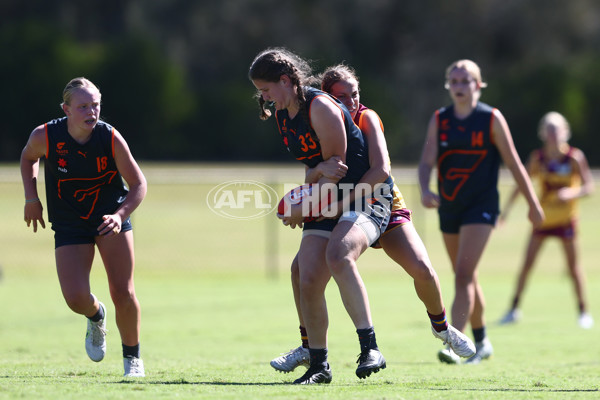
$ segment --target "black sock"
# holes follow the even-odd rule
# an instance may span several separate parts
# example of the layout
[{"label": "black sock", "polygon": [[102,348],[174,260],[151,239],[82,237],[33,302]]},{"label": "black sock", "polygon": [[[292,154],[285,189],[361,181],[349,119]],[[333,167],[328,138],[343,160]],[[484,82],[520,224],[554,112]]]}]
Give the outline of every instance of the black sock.
[{"label": "black sock", "polygon": [[357,333],[358,335],[361,348],[361,352],[371,349],[378,349],[375,336],[374,327],[370,327],[365,329],[357,329]]},{"label": "black sock", "polygon": [[140,344],[138,343],[137,345],[133,346],[128,346],[124,344],[122,344],[123,359],[124,358],[140,358]]},{"label": "black sock", "polygon": [[322,365],[326,366],[327,364],[327,356],[328,352],[327,348],[321,349],[317,349],[309,348],[310,358],[310,365],[313,366]]},{"label": "black sock", "polygon": [[474,329],[472,329],[473,334],[475,342],[478,343],[482,341],[486,338],[486,330],[485,326],[480,328]]},{"label": "black sock", "polygon": [[103,319],[104,317],[104,311],[102,307],[100,305],[97,313],[90,317],[86,317],[89,319],[93,322],[97,322]]},{"label": "black sock", "polygon": [[518,308],[518,304],[520,300],[521,299],[517,296],[516,295],[513,299],[511,306],[511,310],[514,310]]}]

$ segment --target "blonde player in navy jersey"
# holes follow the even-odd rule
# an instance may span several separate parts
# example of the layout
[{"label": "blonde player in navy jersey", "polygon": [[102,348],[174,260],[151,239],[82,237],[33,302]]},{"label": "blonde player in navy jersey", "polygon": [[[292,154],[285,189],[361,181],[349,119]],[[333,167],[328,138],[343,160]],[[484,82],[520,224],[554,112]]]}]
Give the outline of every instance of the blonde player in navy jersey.
[{"label": "blonde player in navy jersey", "polygon": [[133,235],[130,215],[139,205],[145,196],[147,188],[145,177],[133,157],[125,140],[117,130],[100,120],[101,95],[97,87],[86,78],[73,78],[65,87],[61,106],[66,116],[46,123],[35,128],[22,152],[20,163],[25,195],[24,219],[28,227],[32,224],[35,233],[39,224],[45,229],[42,202],[38,197],[37,182],[40,159],[45,158],[45,182],[48,217],[54,231],[56,267],[62,292],[68,306],[75,312],[87,317],[86,351],[91,360],[98,362],[104,358],[106,347],[106,307],[91,292],[89,277],[96,246],[102,258],[107,275],[111,297],[115,307],[116,322],[121,336],[125,377],[144,377],[146,372],[140,354],[140,307],[134,289],[134,254]]},{"label": "blonde player in navy jersey", "polygon": [[[470,339],[447,323],[445,309],[437,275],[431,264],[426,250],[412,222],[412,212],[407,207],[399,188],[394,184],[394,197],[390,221],[385,232],[381,236],[376,247],[384,250],[388,256],[404,268],[413,279],[416,292],[424,305],[431,324],[433,335],[449,345],[463,357],[469,357],[475,354],[475,347]],[[362,131],[368,142],[370,168],[362,178],[369,181],[369,175],[375,175],[380,171],[390,174],[390,162],[382,123],[377,113],[360,103],[359,83],[355,71],[347,65],[340,64],[326,68],[320,78],[323,91],[330,93],[344,104],[352,116],[355,123]],[[302,365],[308,367],[308,350],[309,340],[303,322],[299,296],[298,261],[296,257],[292,264],[292,283],[295,301],[299,319],[302,345],[272,360],[270,364],[276,370],[287,373]],[[346,166],[337,159],[331,159],[322,162],[307,171],[307,181],[313,181],[321,176],[338,177],[345,175]]]},{"label": "blonde player in navy jersey", "polygon": [[[470,322],[476,345],[476,354],[468,359],[467,363],[475,364],[492,356],[493,348],[486,334],[483,291],[478,281],[477,267],[499,214],[498,174],[501,160],[511,172],[520,190],[524,195],[529,206],[529,219],[536,228],[543,222],[544,215],[529,178],[516,152],[507,122],[499,110],[479,101],[481,90],[485,85],[481,78],[480,68],[474,61],[462,59],[453,63],[446,69],[446,86],[452,99],[452,105],[436,110],[431,118],[427,130],[427,135],[418,170],[422,201],[425,207],[438,209],[440,225],[446,249],[455,272],[455,297],[451,311],[451,322],[459,331],[463,331]],[[442,362],[459,363],[460,359],[450,348],[439,351],[438,356]],[[432,192],[429,187],[431,172],[435,166],[438,170],[438,194]]]},{"label": "blonde player in navy jersey", "polygon": [[[570,146],[568,142],[571,135],[569,123],[564,116],[557,112],[550,112],[543,116],[539,124],[538,135],[543,143],[543,147],[532,152],[527,165],[528,174],[539,183],[540,200],[546,218],[542,226],[531,231],[525,257],[517,281],[510,309],[500,322],[504,324],[515,322],[520,319],[519,303],[529,275],[539,252],[546,239],[552,237],[559,239],[566,257],[569,274],[572,280],[577,301],[579,326],[585,329],[592,328],[594,321],[588,309],[585,293],[585,274],[579,263],[576,226],[579,214],[577,204],[579,198],[589,195],[594,189],[594,181],[585,154],[580,149]],[[501,216],[502,221],[506,218],[518,194],[517,187],[511,195]]]}]

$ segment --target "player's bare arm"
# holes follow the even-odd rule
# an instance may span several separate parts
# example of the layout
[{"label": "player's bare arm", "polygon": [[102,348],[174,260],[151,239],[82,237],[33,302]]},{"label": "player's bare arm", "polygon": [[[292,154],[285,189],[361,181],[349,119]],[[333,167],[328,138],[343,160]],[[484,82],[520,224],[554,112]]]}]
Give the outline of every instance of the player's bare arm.
[{"label": "player's bare arm", "polygon": [[46,137],[44,125],[40,125],[33,130],[28,141],[21,154],[20,165],[21,172],[24,188],[25,196],[24,219],[28,227],[33,223],[33,231],[37,232],[38,221],[43,228],[45,228],[45,222],[43,218],[43,206],[38,196],[37,187],[37,179],[39,171],[39,159],[46,154]]},{"label": "player's bare arm", "polygon": [[102,216],[104,221],[97,229],[101,235],[112,235],[120,232],[122,222],[138,207],[146,195],[147,189],[147,182],[141,170],[132,155],[126,142],[120,133],[115,130],[115,135],[114,139],[115,147],[115,161],[119,172],[127,184],[129,191],[126,199],[114,214]]},{"label": "player's bare arm", "polygon": [[437,159],[437,119],[435,113],[431,118],[428,125],[426,138],[418,168],[419,185],[421,190],[421,200],[423,205],[428,208],[435,208],[439,207],[440,201],[439,196],[431,191],[429,188],[431,174]]},{"label": "player's bare arm", "polygon": [[495,109],[493,115],[494,117],[492,127],[492,136],[497,147],[506,166],[511,172],[520,190],[524,195],[529,205],[529,219],[535,227],[540,226],[544,218],[544,214],[531,182],[525,168],[520,161],[507,123],[504,117],[499,110]]}]

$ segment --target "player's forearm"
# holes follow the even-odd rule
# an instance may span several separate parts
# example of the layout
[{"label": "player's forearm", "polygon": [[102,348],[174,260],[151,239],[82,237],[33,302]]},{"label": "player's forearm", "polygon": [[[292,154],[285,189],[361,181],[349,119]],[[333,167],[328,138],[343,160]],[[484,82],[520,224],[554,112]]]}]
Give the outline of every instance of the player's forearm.
[{"label": "player's forearm", "polygon": [[131,215],[134,211],[141,203],[145,197],[147,190],[147,185],[145,181],[137,184],[134,184],[129,187],[129,192],[125,200],[119,208],[115,214],[117,214],[124,220]]},{"label": "player's forearm", "polygon": [[37,183],[37,178],[39,170],[39,160],[33,161],[27,159],[23,157],[21,157],[20,167],[23,185],[24,189],[25,199],[31,199],[38,198]]}]

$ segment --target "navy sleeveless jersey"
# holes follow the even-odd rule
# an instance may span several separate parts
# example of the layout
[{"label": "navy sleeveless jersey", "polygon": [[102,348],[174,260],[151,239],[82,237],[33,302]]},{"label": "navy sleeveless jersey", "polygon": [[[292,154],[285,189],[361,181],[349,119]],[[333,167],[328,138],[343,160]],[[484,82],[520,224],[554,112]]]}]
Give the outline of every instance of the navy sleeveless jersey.
[{"label": "navy sleeveless jersey", "polygon": [[451,211],[464,209],[476,204],[480,205],[487,204],[499,212],[498,176],[501,158],[491,135],[493,119],[493,108],[486,104],[479,102],[471,114],[466,119],[459,119],[454,116],[454,105],[436,111],[438,134],[438,190],[441,201],[440,209]]},{"label": "navy sleeveless jersey", "polygon": [[[320,143],[316,133],[301,111],[294,118],[290,118],[287,110],[277,110],[275,116],[282,139],[288,150],[297,160],[312,168],[323,160]],[[309,114],[312,101],[318,96],[325,96],[332,100],[340,109],[343,115],[347,141],[346,162],[348,168],[347,175],[338,182],[340,183],[358,183],[360,179],[369,168],[368,150],[367,143],[361,131],[355,124],[348,110],[339,100],[320,90],[310,87],[304,87],[304,91]]]},{"label": "navy sleeveless jersey", "polygon": [[67,116],[46,123],[47,149],[44,169],[48,212],[48,216],[54,230],[95,232],[97,227],[101,224],[103,215],[114,213],[125,198],[128,192],[117,169],[114,157],[114,128],[109,124],[99,121],[93,130],[90,140],[84,144],[80,144],[72,138],[67,129]]}]

